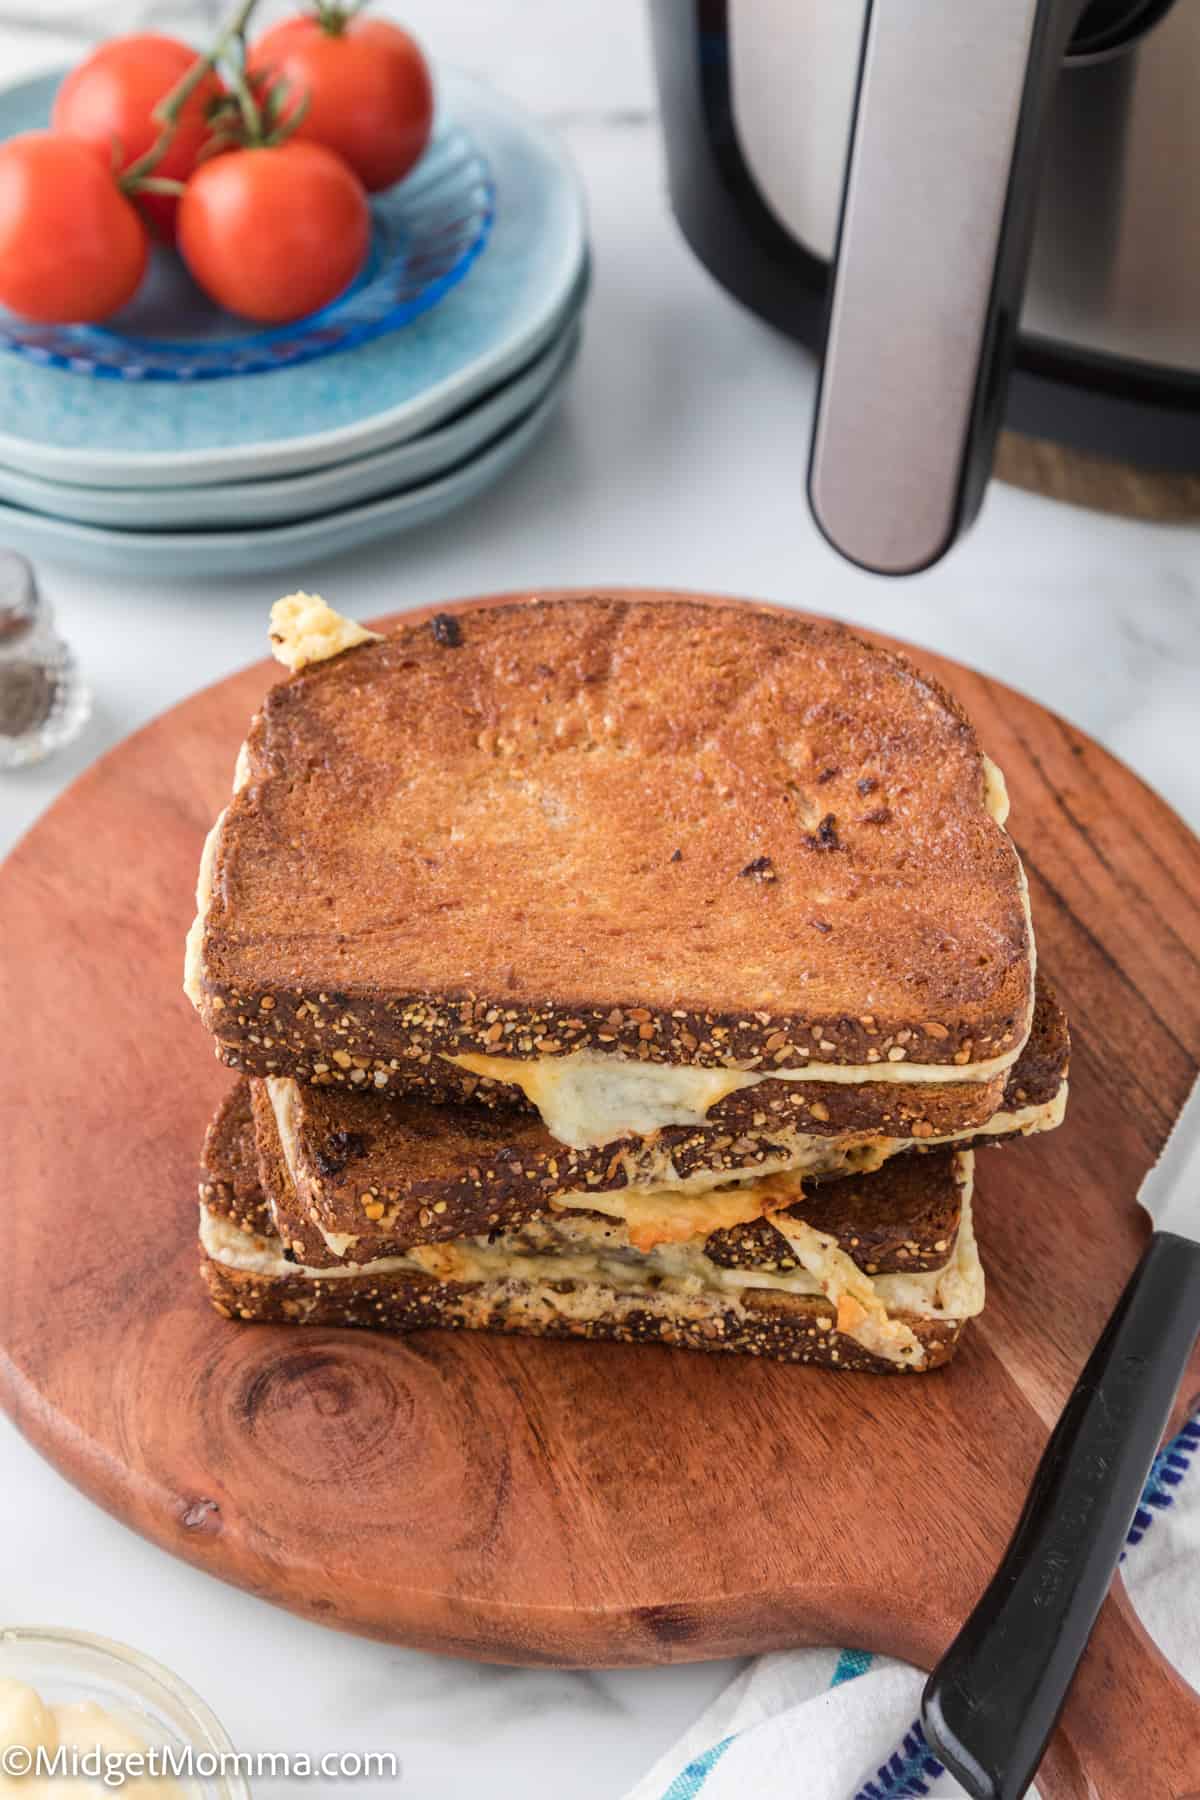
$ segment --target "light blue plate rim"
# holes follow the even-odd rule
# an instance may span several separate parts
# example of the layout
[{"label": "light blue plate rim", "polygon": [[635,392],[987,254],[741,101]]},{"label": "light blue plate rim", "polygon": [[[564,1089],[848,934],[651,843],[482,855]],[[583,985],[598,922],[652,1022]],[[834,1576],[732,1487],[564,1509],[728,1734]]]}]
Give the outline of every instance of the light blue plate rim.
[{"label": "light blue plate rim", "polygon": [[[498,186],[497,216],[491,239],[468,279],[431,312],[401,332],[330,359],[283,371],[203,384],[154,385],[83,382],[68,374],[0,356],[0,459],[25,471],[81,485],[163,487],[303,472],[407,440],[469,404],[475,395],[499,384],[545,347],[560,327],[587,257],[585,208],[579,178],[552,130],[475,79],[451,70],[439,73],[440,104],[478,140]],[[0,130],[14,123],[0,92]]]},{"label": "light blue plate rim", "polygon": [[31,556],[54,556],[106,572],[170,581],[253,575],[306,565],[424,525],[480,495],[530,449],[557,409],[567,382],[563,377],[527,415],[479,455],[435,481],[299,523],[239,532],[135,533],[74,524],[0,505],[0,539]]}]

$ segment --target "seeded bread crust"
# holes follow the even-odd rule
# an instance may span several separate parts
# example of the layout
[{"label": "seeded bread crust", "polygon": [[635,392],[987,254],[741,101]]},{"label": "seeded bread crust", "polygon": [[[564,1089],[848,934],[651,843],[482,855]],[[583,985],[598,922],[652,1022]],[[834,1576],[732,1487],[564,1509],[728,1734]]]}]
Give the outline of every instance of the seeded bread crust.
[{"label": "seeded bread crust", "polygon": [[[1027,1031],[1031,998],[1031,946],[1019,862],[1009,837],[985,811],[985,763],[958,703],[904,659],[834,624],[736,606],[595,596],[495,607],[461,616],[451,633],[416,624],[308,669],[271,689],[246,741],[245,776],[216,836],[192,996],[233,1067],[384,1088],[445,1052],[529,1057],[584,1048],[712,1067],[915,1061],[955,1068],[1017,1050]],[[861,1009],[862,991],[882,995],[873,1012]]]},{"label": "seeded bread crust", "polygon": [[265,1277],[236,1270],[204,1257],[201,1271],[214,1307],[230,1319],[408,1333],[432,1328],[473,1329],[545,1337],[646,1344],[754,1356],[851,1372],[921,1373],[944,1365],[953,1356],[964,1328],[961,1321],[937,1321],[895,1314],[909,1326],[927,1354],[921,1371],[875,1357],[835,1329],[829,1303],[822,1298],[752,1292],[736,1307],[715,1296],[710,1304],[689,1301],[683,1312],[667,1296],[631,1297],[610,1293],[610,1317],[572,1318],[558,1307],[572,1302],[571,1285],[524,1289],[516,1282],[465,1285],[416,1276]]},{"label": "seeded bread crust", "polygon": [[1039,971],[1036,983],[1035,1007],[1029,1036],[1018,1059],[1007,1075],[1000,1111],[1011,1112],[1051,1102],[1069,1075],[1070,1035],[1068,1020],[1052,983]]},{"label": "seeded bread crust", "polygon": [[[857,1266],[870,1275],[944,1269],[953,1249],[961,1218],[962,1190],[956,1175],[957,1160],[954,1151],[940,1150],[923,1156],[899,1155],[872,1173],[806,1184],[803,1201],[786,1209],[786,1215],[834,1238]],[[785,1239],[765,1218],[709,1234],[704,1253],[721,1267],[787,1271],[798,1266]]]},{"label": "seeded bread crust", "polygon": [[[846,1133],[905,1136],[943,1136],[983,1124],[999,1107],[1010,1070],[985,1081],[905,1084],[892,1082],[845,1083],[810,1081],[800,1083],[766,1079],[756,1086],[729,1094],[708,1110],[709,1127],[741,1136],[768,1128],[793,1130],[831,1137]],[[288,1074],[303,1085],[337,1094],[413,1096],[436,1104],[455,1103],[523,1111],[529,1107],[519,1087],[473,1075],[439,1058],[427,1064],[410,1063],[405,1069],[389,1071],[388,1080],[375,1080],[376,1070],[332,1070],[320,1062]],[[219,1044],[218,1057],[231,1069],[261,1076],[277,1073],[271,1055],[233,1051]],[[694,1134],[681,1127],[678,1140],[681,1145]],[[693,1147],[703,1156],[704,1134]]]},{"label": "seeded bread crust", "polygon": [[261,1178],[254,1129],[249,1081],[237,1081],[222,1100],[207,1129],[201,1157],[200,1200],[213,1214],[230,1219],[247,1235],[270,1235],[274,1229],[273,1218]]}]

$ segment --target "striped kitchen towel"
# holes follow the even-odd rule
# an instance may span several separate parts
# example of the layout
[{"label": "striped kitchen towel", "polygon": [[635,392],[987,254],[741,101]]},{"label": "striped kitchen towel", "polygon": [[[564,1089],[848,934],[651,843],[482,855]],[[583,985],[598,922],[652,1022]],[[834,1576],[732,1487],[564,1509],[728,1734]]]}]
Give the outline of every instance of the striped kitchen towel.
[{"label": "striped kitchen towel", "polygon": [[[924,1675],[903,1664],[858,1651],[799,1651],[767,1655],[750,1664],[628,1796],[626,1800],[758,1800],[961,1800],[962,1790],[931,1754],[917,1718]],[[1122,1573],[1144,1625],[1187,1679],[1200,1688],[1200,1414],[1157,1457],[1128,1537]]]}]

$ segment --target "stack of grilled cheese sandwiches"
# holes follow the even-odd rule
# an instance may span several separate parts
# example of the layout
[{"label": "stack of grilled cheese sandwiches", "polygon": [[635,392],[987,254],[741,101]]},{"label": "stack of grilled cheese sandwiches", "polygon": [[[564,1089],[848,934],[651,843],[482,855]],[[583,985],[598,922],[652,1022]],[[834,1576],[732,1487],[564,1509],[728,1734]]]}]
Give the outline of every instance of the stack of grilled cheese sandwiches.
[{"label": "stack of grilled cheese sandwiches", "polygon": [[1026,885],[1006,824],[1005,786],[955,701],[903,658],[832,624],[750,608],[651,597],[568,597],[438,615],[380,638],[303,594],[274,609],[271,639],[292,676],[271,689],[237,760],[233,796],[205,845],[184,983],[225,1064],[240,1073],[206,1136],[201,1185],[202,1270],[215,1305],[234,1318],[406,1330],[455,1326],[720,1349],[845,1369],[926,1371],[948,1360],[985,1294],[973,1223],[975,1149],[1054,1128],[1065,1109],[1068,1041],[1063,1013],[1037,972]]}]

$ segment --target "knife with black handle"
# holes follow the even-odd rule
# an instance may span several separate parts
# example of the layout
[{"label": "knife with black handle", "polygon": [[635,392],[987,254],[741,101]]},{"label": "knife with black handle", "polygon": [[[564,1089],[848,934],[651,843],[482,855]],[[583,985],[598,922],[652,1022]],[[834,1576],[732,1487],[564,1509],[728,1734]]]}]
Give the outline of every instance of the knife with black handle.
[{"label": "knife with black handle", "polygon": [[1157,1226],[1050,1438],[1011,1542],[990,1585],[926,1684],[921,1720],[931,1748],[974,1800],[1020,1800],[1032,1782],[1108,1589],[1200,1327],[1200,1083],[1194,1088],[1160,1158],[1137,1196]]}]

